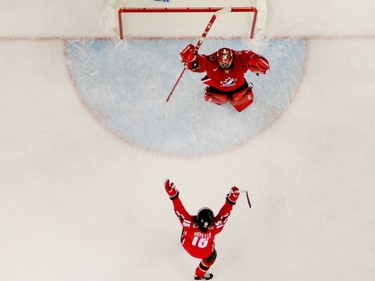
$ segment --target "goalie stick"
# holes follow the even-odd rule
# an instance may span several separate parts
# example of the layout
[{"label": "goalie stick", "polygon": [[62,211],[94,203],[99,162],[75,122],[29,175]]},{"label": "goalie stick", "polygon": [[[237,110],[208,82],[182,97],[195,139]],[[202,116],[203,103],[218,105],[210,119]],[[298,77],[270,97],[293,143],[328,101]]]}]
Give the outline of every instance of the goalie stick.
[{"label": "goalie stick", "polygon": [[[203,33],[202,34],[195,47],[195,51],[197,52],[201,46],[203,42],[211,28],[217,17],[230,12],[232,8],[230,7],[226,7],[215,12],[212,16]],[[176,87],[183,75],[186,69],[186,67],[184,67],[173,87],[166,100],[166,102],[168,102]]]}]

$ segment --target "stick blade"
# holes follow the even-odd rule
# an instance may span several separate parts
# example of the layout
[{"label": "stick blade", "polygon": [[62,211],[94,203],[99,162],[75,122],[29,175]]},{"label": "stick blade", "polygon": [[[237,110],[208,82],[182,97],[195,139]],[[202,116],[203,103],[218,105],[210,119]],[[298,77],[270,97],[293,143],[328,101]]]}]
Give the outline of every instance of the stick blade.
[{"label": "stick blade", "polygon": [[251,202],[249,196],[247,189],[246,191],[246,195],[249,207],[250,208],[252,208]]}]

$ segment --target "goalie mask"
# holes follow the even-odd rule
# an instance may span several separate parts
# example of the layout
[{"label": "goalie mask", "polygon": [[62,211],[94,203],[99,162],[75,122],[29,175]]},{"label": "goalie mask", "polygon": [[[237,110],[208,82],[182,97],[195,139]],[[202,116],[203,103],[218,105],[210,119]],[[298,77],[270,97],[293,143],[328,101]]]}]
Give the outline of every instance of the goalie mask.
[{"label": "goalie mask", "polygon": [[214,215],[212,210],[208,208],[202,208],[198,211],[197,218],[197,222],[199,227],[202,231],[206,232],[209,227],[213,225],[214,219]]},{"label": "goalie mask", "polygon": [[217,59],[220,66],[224,69],[228,69],[231,67],[233,60],[233,51],[230,49],[226,48],[222,48],[217,51]]}]

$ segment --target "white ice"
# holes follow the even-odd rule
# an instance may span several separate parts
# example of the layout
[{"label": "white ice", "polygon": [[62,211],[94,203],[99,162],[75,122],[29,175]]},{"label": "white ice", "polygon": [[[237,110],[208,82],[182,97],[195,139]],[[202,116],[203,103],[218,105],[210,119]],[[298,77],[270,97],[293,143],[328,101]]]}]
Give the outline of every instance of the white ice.
[{"label": "white ice", "polygon": [[81,100],[68,74],[63,44],[69,38],[95,38],[112,36],[103,19],[104,0],[16,1],[2,0],[0,4],[0,130],[0,280],[8,281],[157,280],[191,280],[197,261],[186,254],[179,244],[180,227],[163,187],[164,178],[171,178],[177,185],[187,209],[193,212],[206,205],[217,211],[232,184],[250,191],[253,209],[247,208],[244,198],[240,198],[223,233],[217,237],[218,258],[212,269],[216,280],[268,280],[371,281],[375,279],[375,120],[374,116],[375,62],[375,2],[371,0],[269,1],[267,24],[261,36],[281,38],[305,37],[309,44],[304,76],[293,102],[276,123],[251,141],[233,150],[198,158],[171,157],[148,152],[129,145],[117,138],[96,121]]}]

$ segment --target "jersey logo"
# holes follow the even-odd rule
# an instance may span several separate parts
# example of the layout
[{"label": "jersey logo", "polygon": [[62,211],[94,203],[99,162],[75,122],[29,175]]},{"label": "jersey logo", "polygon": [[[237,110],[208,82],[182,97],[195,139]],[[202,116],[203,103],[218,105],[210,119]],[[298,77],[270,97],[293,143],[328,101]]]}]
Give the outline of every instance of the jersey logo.
[{"label": "jersey logo", "polygon": [[231,87],[235,85],[236,85],[237,79],[229,77],[228,78],[222,81],[220,81],[220,86],[223,87]]}]

